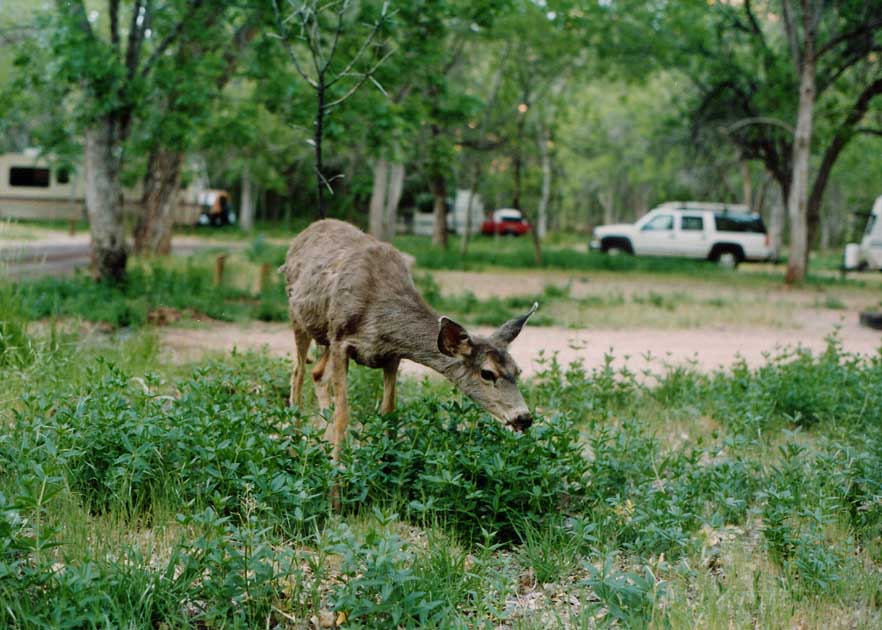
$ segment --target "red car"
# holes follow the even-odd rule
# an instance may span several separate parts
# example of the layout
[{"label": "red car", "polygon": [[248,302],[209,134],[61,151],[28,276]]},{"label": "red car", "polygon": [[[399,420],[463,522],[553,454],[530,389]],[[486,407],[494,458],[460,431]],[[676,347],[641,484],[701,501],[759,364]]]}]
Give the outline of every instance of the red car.
[{"label": "red car", "polygon": [[489,235],[519,236],[528,233],[531,228],[530,224],[524,219],[523,215],[519,210],[513,209],[500,209],[493,212],[492,218],[484,221],[481,227],[481,234]]}]

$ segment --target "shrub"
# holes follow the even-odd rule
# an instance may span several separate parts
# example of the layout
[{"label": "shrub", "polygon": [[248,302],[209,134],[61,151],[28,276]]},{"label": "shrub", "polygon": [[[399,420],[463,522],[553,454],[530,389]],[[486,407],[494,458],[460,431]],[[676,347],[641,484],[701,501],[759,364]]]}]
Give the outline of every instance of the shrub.
[{"label": "shrub", "polygon": [[497,532],[502,540],[514,540],[519,523],[527,522],[535,526],[582,499],[587,468],[573,423],[563,417],[555,416],[538,422],[525,434],[513,433],[485,415],[471,402],[442,402],[436,399],[423,399],[417,404],[404,405],[395,415],[365,418],[363,428],[352,431],[353,440],[343,454],[344,470],[340,477],[347,503],[356,507],[370,497],[376,501],[406,504],[405,513],[412,518],[435,518],[472,540],[482,528]]}]

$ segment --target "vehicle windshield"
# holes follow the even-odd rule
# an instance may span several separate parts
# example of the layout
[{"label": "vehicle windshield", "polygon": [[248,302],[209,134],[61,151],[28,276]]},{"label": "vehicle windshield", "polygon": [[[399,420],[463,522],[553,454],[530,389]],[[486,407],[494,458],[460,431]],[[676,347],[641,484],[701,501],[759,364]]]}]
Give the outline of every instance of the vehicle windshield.
[{"label": "vehicle windshield", "polygon": [[864,235],[868,236],[872,233],[877,217],[875,214],[871,214],[868,220],[865,230]]},{"label": "vehicle windshield", "polygon": [[747,214],[735,214],[723,213],[714,215],[715,225],[717,231],[733,232],[760,233],[765,235],[766,229],[761,217],[759,215]]}]

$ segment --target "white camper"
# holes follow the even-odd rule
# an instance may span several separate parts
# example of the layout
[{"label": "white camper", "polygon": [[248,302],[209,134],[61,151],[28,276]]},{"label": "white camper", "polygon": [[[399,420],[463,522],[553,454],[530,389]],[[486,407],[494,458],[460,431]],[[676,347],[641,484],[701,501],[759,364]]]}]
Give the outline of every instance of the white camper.
[{"label": "white camper", "polygon": [[[85,216],[85,179],[81,171],[72,171],[62,168],[52,168],[48,160],[40,156],[39,152],[31,149],[20,153],[9,153],[0,155],[0,219],[77,219]],[[180,192],[175,222],[185,224],[195,224],[199,216],[198,186],[192,185]],[[142,194],[140,183],[139,185],[123,188],[124,212],[134,214],[139,206]]]}]

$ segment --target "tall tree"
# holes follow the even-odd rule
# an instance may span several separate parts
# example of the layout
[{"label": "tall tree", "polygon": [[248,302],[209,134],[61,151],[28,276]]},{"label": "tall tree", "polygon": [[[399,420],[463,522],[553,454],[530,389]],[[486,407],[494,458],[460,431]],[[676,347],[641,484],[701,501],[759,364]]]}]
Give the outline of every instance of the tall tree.
[{"label": "tall tree", "polygon": [[[882,1],[847,0],[830,4],[805,0],[781,0],[756,6],[749,0],[739,3],[719,3],[710,8],[701,2],[679,7],[669,15],[691,25],[675,60],[693,79],[703,95],[695,109],[695,122],[700,129],[725,129],[728,137],[741,149],[743,158],[761,160],[780,186],[790,217],[790,253],[786,281],[798,282],[805,276],[811,240],[818,228],[824,191],[833,167],[843,148],[861,129],[860,125],[873,101],[882,91],[882,41]],[[821,155],[820,165],[812,178],[811,156]],[[814,111],[824,110],[823,125],[816,124]]]},{"label": "tall tree", "polygon": [[[138,254],[170,254],[173,226],[175,219],[182,172],[187,152],[198,137],[198,130],[207,124],[207,120],[229,82],[235,77],[240,60],[259,31],[258,10],[240,11],[235,4],[226,4],[210,15],[193,36],[179,39],[176,46],[158,63],[156,84],[149,97],[149,102],[138,148],[147,154],[146,174],[143,179],[143,196],[134,231],[134,248]],[[187,77],[186,83],[175,79],[182,75]]]},{"label": "tall tree", "polygon": [[123,218],[121,175],[127,160],[126,147],[161,60],[177,41],[198,31],[200,24],[218,8],[213,0],[171,0],[160,7],[146,0],[135,0],[130,6],[118,0],[107,0],[103,12],[96,9],[87,10],[83,0],[56,0],[56,14],[49,16],[51,69],[56,74],[50,79],[70,88],[69,96],[77,101],[78,127],[83,130],[86,185],[86,204],[90,222],[93,268],[97,278],[115,282],[125,278],[127,255]]},{"label": "tall tree", "polygon": [[[333,110],[351,98],[368,80],[372,80],[377,70],[394,50],[384,46],[376,37],[386,25],[390,16],[387,2],[383,2],[367,31],[353,48],[344,44],[354,44],[353,38],[358,37],[359,11],[349,0],[334,0],[324,4],[317,0],[287,0],[282,7],[282,0],[273,0],[278,36],[294,68],[315,93],[315,107],[313,137],[314,165],[316,180],[316,208],[319,218],[325,218],[324,190],[331,190],[330,181],[324,174],[323,157],[324,123]],[[352,51],[347,58],[342,57],[344,47]]]}]

